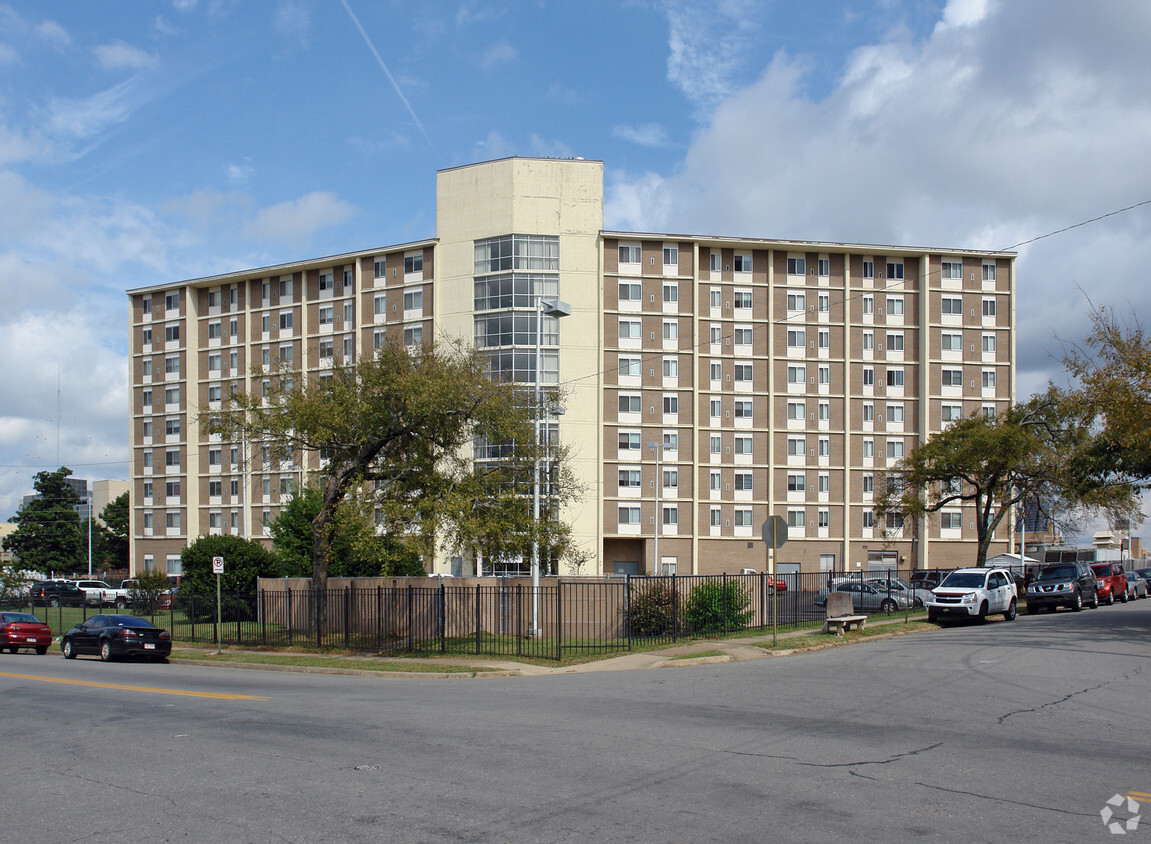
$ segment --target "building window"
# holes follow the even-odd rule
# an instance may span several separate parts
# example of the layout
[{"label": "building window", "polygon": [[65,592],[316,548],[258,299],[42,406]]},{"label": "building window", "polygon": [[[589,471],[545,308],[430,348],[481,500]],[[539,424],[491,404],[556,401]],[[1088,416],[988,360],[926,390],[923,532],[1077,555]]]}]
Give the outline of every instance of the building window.
[{"label": "building window", "polygon": [[619,292],[618,298],[622,302],[639,302],[641,299],[641,285],[637,282],[624,282],[620,281],[618,286]]},{"label": "building window", "polygon": [[222,330],[222,326],[220,320],[208,322],[208,339],[217,339],[221,338]]},{"label": "building window", "polygon": [[720,252],[715,251],[711,251],[709,255],[709,264],[711,272],[720,272],[722,269],[722,257]]},{"label": "building window", "polygon": [[862,476],[862,492],[865,494],[874,494],[874,476],[871,474],[866,474]]},{"label": "building window", "polygon": [[710,435],[709,440],[709,449],[711,454],[720,454],[722,450],[721,439],[721,435]]},{"label": "building window", "polygon": [[962,405],[955,405],[945,404],[941,406],[941,422],[946,423],[956,421],[963,417]]},{"label": "building window", "polygon": [[787,492],[801,493],[805,491],[806,485],[805,476],[802,474],[787,474]]},{"label": "building window", "polygon": [[375,279],[378,279],[386,277],[386,258],[374,258],[373,274]]},{"label": "building window", "polygon": [[753,329],[749,326],[736,326],[734,329],[734,341],[736,345],[751,345],[753,341]]},{"label": "building window", "polygon": [[787,275],[805,275],[806,271],[805,258],[801,257],[789,257],[787,260]]},{"label": "building window", "polygon": [[334,272],[321,272],[319,275],[319,290],[321,292],[334,290]]},{"label": "building window", "polygon": [[830,366],[820,364],[817,368],[817,380],[819,385],[830,385]]},{"label": "building window", "polygon": [[180,300],[179,293],[167,293],[165,296],[165,310],[178,310],[179,308]]},{"label": "building window", "polygon": [[678,268],[679,259],[677,247],[669,247],[665,246],[663,249],[663,264],[666,266],[674,266]]},{"label": "building window", "polygon": [[753,455],[753,441],[752,437],[747,437],[735,436],[734,451],[735,455]]},{"label": "building window", "polygon": [[639,377],[641,374],[641,358],[632,356],[618,356],[618,372],[620,376],[632,376]]},{"label": "building window", "polygon": [[982,337],[982,351],[986,354],[993,354],[996,350],[996,336],[992,334],[984,334]]},{"label": "building window", "polygon": [[737,362],[735,365],[735,382],[752,382],[753,378],[753,364],[749,363],[741,363]]},{"label": "building window", "polygon": [[668,378],[678,378],[678,358],[663,358],[663,377]]},{"label": "building window", "polygon": [[806,416],[805,405],[804,401],[787,401],[786,415],[787,419],[793,421],[804,420]]},{"label": "building window", "polygon": [[292,311],[284,311],[279,314],[279,325],[281,331],[293,329],[294,319]]},{"label": "building window", "polygon": [[864,351],[873,351],[874,347],[874,333],[871,331],[864,331],[862,334],[862,347]]},{"label": "building window", "polygon": [[403,307],[404,311],[417,310],[423,311],[423,290],[421,289],[405,290],[403,294]]},{"label": "building window", "polygon": [[902,424],[905,420],[905,409],[903,404],[888,404],[886,408],[888,422],[893,423]]},{"label": "building window", "polygon": [[641,252],[641,248],[639,244],[619,244],[619,263],[624,264],[638,264],[642,262]]},{"label": "building window", "polygon": [[165,342],[177,342],[180,338],[180,328],[179,324],[171,324],[165,326]]},{"label": "building window", "polygon": [[805,294],[801,293],[789,293],[786,298],[786,306],[788,311],[793,312],[800,312],[804,311],[806,307],[805,300]]},{"label": "building window", "polygon": [[662,481],[664,489],[678,489],[678,469],[665,469],[662,473]]},{"label": "building window", "polygon": [[748,273],[752,272],[752,259],[751,255],[743,254],[735,254],[733,260],[733,266],[734,272],[743,273]]},{"label": "building window", "polygon": [[167,436],[179,436],[181,428],[180,419],[178,418],[170,418],[165,420],[165,432]]},{"label": "building window", "polygon": [[663,397],[663,413],[666,415],[678,415],[679,411],[678,399],[678,395],[672,394],[665,394]]},{"label": "building window", "polygon": [[996,281],[996,264],[983,263],[982,268],[982,281]]},{"label": "building window", "polygon": [[665,452],[678,452],[678,444],[679,438],[677,432],[663,432],[663,443]]},{"label": "building window", "polygon": [[864,260],[862,263],[862,277],[866,279],[874,279],[874,261],[870,260]]},{"label": "building window", "polygon": [[961,369],[945,369],[941,369],[941,382],[944,387],[950,386],[957,387],[962,387],[963,374]]},{"label": "building window", "polygon": [[962,523],[962,516],[960,512],[943,511],[941,514],[941,528],[945,530],[957,530],[961,529]]},{"label": "building window", "polygon": [[829,349],[830,345],[830,331],[827,329],[819,329],[817,333],[817,347],[820,349]]},{"label": "building window", "polygon": [[887,371],[887,386],[892,387],[904,387],[904,370],[901,368],[889,368]]},{"label": "building window", "polygon": [[621,319],[618,324],[619,328],[619,339],[624,340],[641,340],[642,325],[639,320],[627,320]]},{"label": "building window", "polygon": [[720,508],[716,507],[710,508],[710,526],[714,528],[719,528],[722,524],[722,514]]},{"label": "building window", "polygon": [[798,529],[803,529],[805,526],[805,520],[806,518],[804,510],[789,509],[787,512],[787,523],[789,528]]},{"label": "building window", "polygon": [[985,389],[994,389],[996,385],[996,372],[993,370],[983,370],[981,374],[982,387]]},{"label": "building window", "polygon": [[817,261],[817,276],[826,277],[830,275],[830,263],[829,259],[823,258],[819,258]]},{"label": "building window", "polygon": [[734,522],[736,527],[747,527],[749,528],[753,526],[753,511],[749,508],[736,508],[734,512]]},{"label": "building window", "polygon": [[901,262],[888,262],[886,266],[887,278],[890,279],[900,280],[904,279],[904,264]]},{"label": "building window", "polygon": [[870,402],[865,402],[862,407],[863,422],[874,422],[874,404]]},{"label": "building window", "polygon": [[678,303],[678,284],[672,283],[666,283],[662,285],[663,302],[669,304]]},{"label": "building window", "polygon": [[742,291],[736,290],[733,295],[734,307],[738,309],[750,310],[752,307],[752,295],[751,291]]},{"label": "building window", "polygon": [[718,382],[722,380],[722,362],[714,361],[709,363],[710,380],[714,382]]},{"label": "building window", "polygon": [[887,457],[890,459],[902,459],[904,456],[904,442],[901,440],[887,440]]},{"label": "building window", "polygon": [[982,313],[984,317],[994,317],[996,314],[996,300],[992,298],[986,298],[982,300]]},{"label": "building window", "polygon": [[820,401],[818,404],[818,420],[821,422],[829,422],[831,418],[830,403],[825,401]]},{"label": "building window", "polygon": [[[423,342],[423,327],[418,325],[416,326],[409,326],[404,328],[404,345],[408,347],[418,345]],[[348,354],[347,349],[344,354]]]},{"label": "building window", "polygon": [[941,300],[941,313],[944,315],[954,315],[961,316],[963,312],[963,305],[961,297],[952,297],[944,296]]},{"label": "building window", "polygon": [[709,405],[711,418],[716,419],[720,418],[722,414],[722,403],[720,399],[716,398],[711,398]]},{"label": "building window", "polygon": [[624,470],[622,469],[618,471],[618,484],[620,488],[633,489],[638,489],[641,484],[641,474],[639,470]]},{"label": "building window", "polygon": [[787,456],[800,457],[805,456],[806,452],[806,445],[805,438],[801,437],[789,437],[787,440]]},{"label": "building window", "polygon": [[862,443],[862,456],[865,458],[874,458],[874,440],[870,438],[865,438]]},{"label": "building window", "polygon": [[957,333],[943,332],[941,335],[941,348],[943,351],[962,352],[962,334]]},{"label": "building window", "polygon": [[753,474],[750,472],[735,472],[735,491],[751,492],[754,488]]},{"label": "building window", "polygon": [[753,416],[753,402],[749,401],[735,401],[735,416],[737,419],[741,418],[750,420]]},{"label": "building window", "polygon": [[629,451],[635,451],[637,452],[641,450],[641,436],[639,432],[630,432],[620,431],[618,434],[618,450],[622,452]]},{"label": "building window", "polygon": [[404,270],[405,274],[416,273],[422,273],[424,260],[423,251],[408,255],[405,255],[404,262]]},{"label": "building window", "polygon": [[874,367],[864,367],[862,370],[862,382],[863,386],[874,386]]},{"label": "building window", "polygon": [[817,491],[822,494],[826,494],[830,492],[830,474],[826,473],[819,473],[817,477]]},{"label": "building window", "polygon": [[386,315],[387,309],[387,302],[386,293],[375,294],[373,301],[373,315],[380,316]]},{"label": "building window", "polygon": [[663,326],[662,331],[664,340],[678,340],[678,322],[673,320],[668,320],[663,322]]},{"label": "building window", "polygon": [[874,512],[871,510],[864,510],[862,514],[862,527],[865,529],[874,529]]},{"label": "building window", "polygon": [[618,506],[618,523],[621,525],[640,525],[640,508],[637,506]]},{"label": "building window", "polygon": [[641,413],[641,396],[638,394],[619,394],[618,399],[618,412],[622,414],[637,414]]},{"label": "building window", "polygon": [[890,352],[904,352],[904,336],[902,332],[897,333],[886,333],[887,350]]},{"label": "building window", "polygon": [[830,438],[826,437],[819,437],[817,441],[817,453],[819,457],[824,458],[830,457],[831,451]]},{"label": "building window", "polygon": [[962,264],[959,262],[943,261],[941,265],[941,278],[946,279],[962,279]]},{"label": "building window", "polygon": [[886,297],[886,304],[888,315],[904,315],[904,301],[903,297]]},{"label": "building window", "polygon": [[166,527],[170,530],[179,530],[181,527],[181,514],[178,512],[166,512]]},{"label": "building window", "polygon": [[787,348],[804,348],[806,343],[805,334],[805,330],[801,328],[799,329],[789,329],[787,332]]},{"label": "building window", "polygon": [[872,315],[874,311],[874,297],[870,295],[866,295],[862,297],[862,311],[864,315]]},{"label": "building window", "polygon": [[787,368],[787,382],[790,384],[804,384],[806,380],[805,369],[805,365],[789,365]]}]

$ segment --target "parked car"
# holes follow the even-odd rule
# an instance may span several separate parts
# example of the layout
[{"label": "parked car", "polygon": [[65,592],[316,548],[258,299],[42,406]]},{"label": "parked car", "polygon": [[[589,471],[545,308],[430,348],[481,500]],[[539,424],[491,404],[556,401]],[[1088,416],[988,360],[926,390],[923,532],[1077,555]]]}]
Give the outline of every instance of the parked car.
[{"label": "parked car", "polygon": [[951,570],[943,569],[933,569],[931,570],[919,570],[912,573],[909,579],[911,588],[931,590],[938,586],[947,575],[951,573]]},{"label": "parked car", "polygon": [[33,649],[40,655],[46,654],[52,640],[51,628],[31,613],[15,612],[0,612],[0,650],[6,649],[13,654],[22,648]]},{"label": "parked car", "polygon": [[1126,573],[1127,587],[1127,594],[1130,599],[1144,598],[1148,597],[1148,591],[1147,582],[1134,571],[1130,571]]},{"label": "parked car", "polygon": [[1135,573],[1145,581],[1149,595],[1151,595],[1151,568],[1135,569]]},{"label": "parked car", "polygon": [[1095,574],[1085,562],[1066,562],[1043,566],[1035,580],[1027,588],[1027,610],[1029,614],[1037,613],[1041,607],[1053,613],[1060,606],[1065,606],[1077,611],[1085,605],[1099,607],[1099,595]]},{"label": "parked car", "polygon": [[[876,612],[891,613],[908,607],[908,597],[903,593],[889,592],[877,585],[852,579],[833,586],[833,592],[851,593],[854,612]],[[828,589],[820,589],[814,600],[816,607],[825,608],[827,604]]]},{"label": "parked car", "polygon": [[931,589],[910,585],[900,579],[866,578],[864,582],[878,586],[885,591],[901,594],[910,601],[913,608],[924,607],[932,595]]},{"label": "parked car", "polygon": [[1090,567],[1095,576],[1097,589],[1100,602],[1110,605],[1116,600],[1127,602],[1127,585],[1124,567],[1119,563],[1104,562],[1092,564]]},{"label": "parked car", "polygon": [[111,585],[101,580],[76,580],[76,586],[84,591],[85,597],[84,602],[89,606],[99,607],[111,603],[110,596],[115,591]]},{"label": "parked car", "polygon": [[73,583],[63,580],[47,580],[34,585],[29,593],[33,605],[57,607],[58,606],[69,606],[78,607],[83,605],[85,600],[85,593]]},{"label": "parked car", "polygon": [[80,654],[99,654],[101,661],[109,661],[122,656],[143,656],[160,661],[165,660],[171,651],[171,639],[168,631],[156,627],[145,619],[128,615],[95,615],[65,633],[62,638],[61,648],[66,659],[73,659]]},{"label": "parked car", "polygon": [[982,623],[989,615],[1001,613],[1006,621],[1014,620],[1017,614],[1018,593],[1015,581],[1010,572],[997,568],[966,568],[953,571],[933,590],[931,599],[926,604],[930,622],[945,617],[976,618]]}]

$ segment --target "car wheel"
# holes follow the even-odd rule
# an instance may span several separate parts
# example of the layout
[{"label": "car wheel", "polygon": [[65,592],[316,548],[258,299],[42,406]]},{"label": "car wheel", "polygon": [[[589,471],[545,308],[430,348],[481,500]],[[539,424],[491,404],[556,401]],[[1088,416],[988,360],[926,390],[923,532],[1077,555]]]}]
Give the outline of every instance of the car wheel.
[{"label": "car wheel", "polygon": [[989,608],[987,602],[983,602],[980,606],[976,622],[982,624],[986,622]]},{"label": "car wheel", "polygon": [[44,655],[47,653],[48,647],[46,646],[37,646],[35,650],[38,655]]},{"label": "car wheel", "polygon": [[124,610],[127,606],[127,602],[123,599],[118,599],[115,603],[115,607],[119,610]]},{"label": "car wheel", "polygon": [[99,656],[101,660],[107,662],[112,660],[113,656],[111,650],[110,643],[106,640],[101,643]]},{"label": "car wheel", "polygon": [[73,659],[77,656],[71,639],[66,638],[63,643],[62,648],[65,659]]},{"label": "car wheel", "polygon": [[939,616],[932,610],[928,610],[928,621],[933,623],[938,621]]},{"label": "car wheel", "polygon": [[18,647],[16,646],[9,646],[8,649],[9,653],[14,654],[18,653]]},{"label": "car wheel", "polygon": [[1038,614],[1039,609],[1038,606],[1034,606],[1029,603],[1027,605],[1027,613],[1030,615]]},{"label": "car wheel", "polygon": [[1100,603],[1097,590],[1093,592],[1092,599],[1090,606],[1093,610],[1094,609],[1098,608]]},{"label": "car wheel", "polygon": [[59,599],[55,597],[48,599],[47,605],[50,607],[59,607],[60,603]]},{"label": "car wheel", "polygon": [[1004,619],[1007,621],[1014,621],[1017,615],[1017,607],[1016,600],[1012,599],[1007,610],[1003,615]]},{"label": "car wheel", "polygon": [[880,606],[881,612],[888,614],[894,613],[896,609],[896,602],[889,598],[888,599],[884,599]]},{"label": "car wheel", "polygon": [[1122,594],[1121,601],[1121,602],[1126,603],[1128,600],[1128,595],[1126,590],[1124,590]]},{"label": "car wheel", "polygon": [[1113,592],[1109,592],[1107,596],[1106,605],[1110,606],[1114,604],[1114,596]]},{"label": "car wheel", "polygon": [[1083,606],[1082,596],[1081,593],[1077,591],[1074,595],[1072,600],[1071,609],[1077,612],[1082,610]]}]

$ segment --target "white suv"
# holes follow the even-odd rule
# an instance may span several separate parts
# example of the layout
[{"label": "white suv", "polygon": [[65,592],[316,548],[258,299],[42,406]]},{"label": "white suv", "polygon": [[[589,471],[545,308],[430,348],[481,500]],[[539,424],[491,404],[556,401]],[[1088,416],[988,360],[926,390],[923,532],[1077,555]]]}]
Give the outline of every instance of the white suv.
[{"label": "white suv", "polygon": [[1007,570],[991,568],[963,568],[950,573],[933,591],[933,595],[926,603],[929,621],[934,621],[947,617],[977,618],[982,623],[988,615],[1001,613],[1005,620],[1012,621],[1016,618],[1018,594],[1014,579]]}]

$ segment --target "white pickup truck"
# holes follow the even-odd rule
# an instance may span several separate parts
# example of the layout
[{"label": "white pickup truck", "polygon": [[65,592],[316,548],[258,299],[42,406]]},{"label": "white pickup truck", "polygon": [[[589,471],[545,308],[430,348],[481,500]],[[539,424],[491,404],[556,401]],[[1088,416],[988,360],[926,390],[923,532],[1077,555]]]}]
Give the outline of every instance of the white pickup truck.
[{"label": "white pickup truck", "polygon": [[84,602],[88,605],[97,607],[114,606],[118,609],[126,609],[129,604],[129,590],[125,588],[116,588],[103,581],[89,580],[80,580],[75,583],[85,594]]}]

